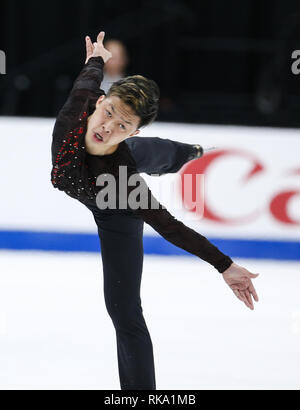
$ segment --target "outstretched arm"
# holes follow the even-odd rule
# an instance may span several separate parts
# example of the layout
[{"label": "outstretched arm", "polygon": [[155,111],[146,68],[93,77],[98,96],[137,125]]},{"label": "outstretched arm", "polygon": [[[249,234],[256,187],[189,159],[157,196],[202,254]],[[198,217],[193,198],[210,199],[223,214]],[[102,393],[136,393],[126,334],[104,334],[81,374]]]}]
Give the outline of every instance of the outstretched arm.
[{"label": "outstretched arm", "polygon": [[[233,262],[230,257],[223,253],[206,238],[194,230],[188,227],[171,215],[165,207],[157,201],[148,187],[144,179],[139,175],[135,173],[134,180],[128,187],[128,204],[131,209],[163,237],[171,243],[179,247],[211,264],[222,274]],[[139,185],[136,192],[133,182]],[[138,198],[140,198],[141,202],[138,201],[136,196],[137,192],[139,194]]]},{"label": "outstretched arm", "polygon": [[246,269],[238,265],[228,256],[223,253],[205,237],[185,225],[172,216],[155,198],[146,184],[143,178],[139,176],[139,191],[146,195],[146,199],[144,209],[138,208],[133,208],[130,202],[130,207],[147,223],[151,226],[168,241],[209,263],[222,274],[225,281],[233,291],[237,298],[244,302],[250,309],[254,310],[252,298],[258,302],[258,296],[250,279],[256,278],[259,274],[252,274]]},{"label": "outstretched arm", "polygon": [[199,145],[194,145],[156,137],[130,137],[126,142],[136,163],[137,171],[141,173],[146,173],[150,175],[161,175],[169,173],[177,173],[185,163],[203,156],[203,148]]}]

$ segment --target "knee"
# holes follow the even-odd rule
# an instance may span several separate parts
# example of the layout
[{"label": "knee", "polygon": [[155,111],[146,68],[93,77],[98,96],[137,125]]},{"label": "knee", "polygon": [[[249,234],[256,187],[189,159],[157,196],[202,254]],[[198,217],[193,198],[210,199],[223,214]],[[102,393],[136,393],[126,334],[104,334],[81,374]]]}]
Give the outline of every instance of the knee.
[{"label": "knee", "polygon": [[116,329],[127,329],[125,330],[133,329],[139,327],[144,324],[144,321],[142,313],[142,307],[138,304],[133,305],[131,304],[126,305],[119,303],[110,302],[106,302],[106,308],[108,313],[111,318],[114,325]]}]

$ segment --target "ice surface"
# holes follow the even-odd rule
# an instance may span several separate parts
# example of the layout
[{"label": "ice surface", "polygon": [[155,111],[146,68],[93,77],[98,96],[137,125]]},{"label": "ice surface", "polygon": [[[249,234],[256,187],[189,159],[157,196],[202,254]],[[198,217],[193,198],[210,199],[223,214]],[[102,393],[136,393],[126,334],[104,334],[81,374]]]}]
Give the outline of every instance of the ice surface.
[{"label": "ice surface", "polygon": [[[154,344],[157,389],[300,389],[300,263],[247,260],[234,260],[260,277],[253,281],[260,299],[252,312],[236,298],[215,269],[195,257],[169,257],[145,256],[142,286],[142,300],[144,315]],[[115,331],[104,307],[101,255],[88,254],[0,251],[0,385],[2,389],[27,388],[42,389],[120,389],[118,375]]]}]

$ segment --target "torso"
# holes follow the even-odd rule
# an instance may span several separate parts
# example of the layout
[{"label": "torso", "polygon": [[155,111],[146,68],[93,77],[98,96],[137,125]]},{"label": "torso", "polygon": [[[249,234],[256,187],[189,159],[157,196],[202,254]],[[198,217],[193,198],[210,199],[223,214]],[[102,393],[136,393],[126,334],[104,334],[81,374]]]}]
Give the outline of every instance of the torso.
[{"label": "torso", "polygon": [[[127,176],[126,183],[128,183],[128,178],[133,174],[137,173],[134,159],[132,157],[125,141],[123,142],[119,144],[115,152],[109,155],[93,155],[86,152],[85,160],[88,167],[88,176],[91,182],[96,184],[99,175],[108,174],[112,175],[115,178],[117,190],[117,207],[118,209],[118,191],[120,175],[120,166],[126,167],[126,174]],[[133,214],[132,210],[116,209],[112,210],[109,209],[105,210],[101,210],[97,207],[96,199],[91,202],[85,204],[88,208],[98,213],[103,213],[101,212],[110,213],[118,213]],[[98,189],[100,190],[100,186]]]}]

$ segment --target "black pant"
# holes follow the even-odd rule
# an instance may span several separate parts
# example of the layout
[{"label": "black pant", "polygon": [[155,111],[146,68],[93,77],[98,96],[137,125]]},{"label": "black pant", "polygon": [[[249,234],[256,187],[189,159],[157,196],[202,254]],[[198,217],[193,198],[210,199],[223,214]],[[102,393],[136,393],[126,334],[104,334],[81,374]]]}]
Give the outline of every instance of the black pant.
[{"label": "black pant", "polygon": [[116,331],[118,362],[121,390],[128,390],[152,390],[156,390],[154,363],[152,342],[143,316],[140,295],[140,291],[143,263],[143,229],[144,221],[135,216],[128,214],[118,214],[97,212],[94,216],[97,225],[101,245],[104,279],[104,292],[106,307]]}]

